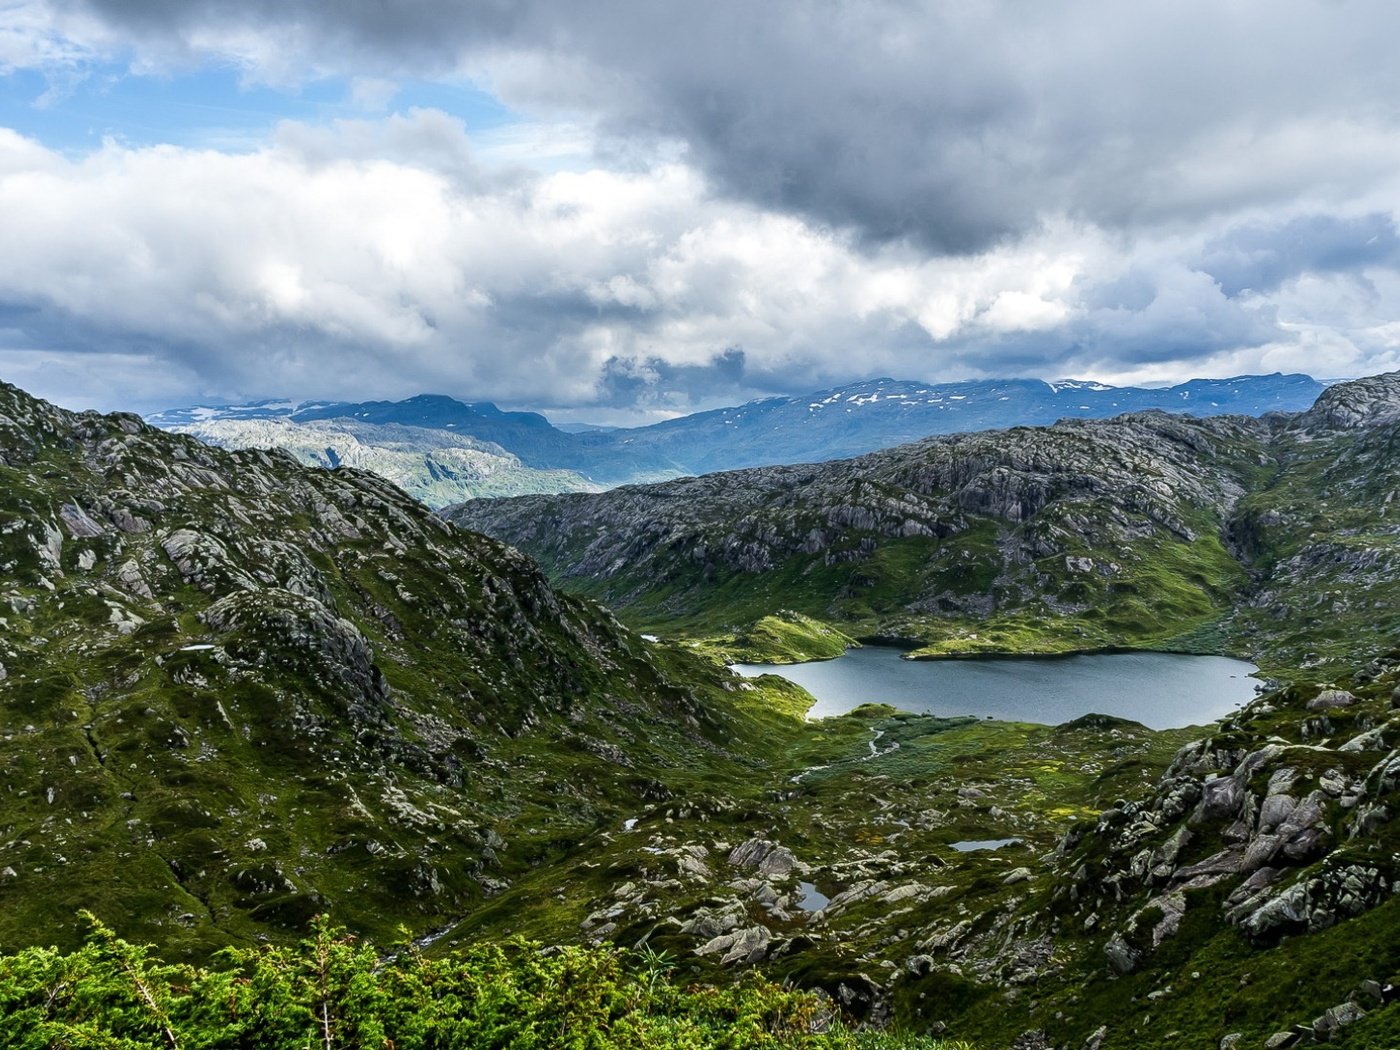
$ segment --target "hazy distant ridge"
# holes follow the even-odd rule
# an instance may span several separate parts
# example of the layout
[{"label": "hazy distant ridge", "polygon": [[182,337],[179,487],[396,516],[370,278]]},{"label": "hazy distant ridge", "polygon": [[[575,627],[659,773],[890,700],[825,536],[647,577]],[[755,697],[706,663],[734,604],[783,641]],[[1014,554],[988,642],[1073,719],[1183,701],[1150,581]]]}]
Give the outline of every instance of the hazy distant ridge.
[{"label": "hazy distant ridge", "polygon": [[[1052,383],[1033,379],[982,380],[942,384],[884,378],[849,384],[797,397],[772,397],[636,428],[588,429],[557,427],[539,413],[502,410],[490,402],[468,403],[440,395],[358,403],[265,401],[248,405],[176,409],[149,417],[155,425],[192,433],[228,447],[276,446],[290,449],[306,463],[323,461],[327,443],[347,463],[347,450],[320,434],[298,434],[295,425],[334,426],[352,455],[415,493],[431,491],[434,505],[473,496],[573,490],[661,480],[712,471],[846,458],[941,434],[1050,423],[1063,418],[1099,418],[1152,409],[1203,416],[1307,410],[1326,386],[1306,375],[1274,374],[1215,380],[1199,379],[1156,390],[1071,380]],[[442,454],[442,445],[428,434],[448,435],[480,465],[492,449],[517,458],[514,468],[494,467],[495,485],[458,496],[443,489],[428,460]],[[362,446],[387,444],[382,471]],[[373,431],[374,427],[398,427],[393,433]],[[280,419],[277,427],[255,424]],[[540,476],[538,471],[573,473]]]}]

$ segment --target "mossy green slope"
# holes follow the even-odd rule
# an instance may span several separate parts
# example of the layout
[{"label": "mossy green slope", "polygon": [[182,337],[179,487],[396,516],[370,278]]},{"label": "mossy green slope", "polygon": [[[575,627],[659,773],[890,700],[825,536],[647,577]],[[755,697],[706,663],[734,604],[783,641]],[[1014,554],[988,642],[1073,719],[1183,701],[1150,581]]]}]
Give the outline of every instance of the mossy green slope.
[{"label": "mossy green slope", "polygon": [[782,719],[748,694],[721,689],[712,665],[680,652],[660,657],[595,606],[555,594],[533,563],[500,544],[453,528],[380,478],[362,472],[305,470],[283,454],[225,452],[150,428],[131,416],[73,415],[0,386],[0,791],[0,944],[77,943],[76,910],[87,906],[132,938],[157,941],[178,955],[298,929],[320,911],[384,939],[402,922],[419,931],[463,916],[636,800],[688,791],[698,769],[739,778],[752,762],[728,745]]}]

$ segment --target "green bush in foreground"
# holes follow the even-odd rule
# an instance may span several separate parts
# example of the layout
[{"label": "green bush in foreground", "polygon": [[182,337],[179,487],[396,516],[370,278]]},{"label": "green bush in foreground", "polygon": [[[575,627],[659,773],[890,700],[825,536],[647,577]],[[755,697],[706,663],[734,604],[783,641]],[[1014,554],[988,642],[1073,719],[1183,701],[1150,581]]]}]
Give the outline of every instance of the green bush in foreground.
[{"label": "green bush in foreground", "polygon": [[603,948],[548,948],[522,943],[471,947],[434,960],[411,949],[389,959],[340,930],[320,922],[312,937],[291,948],[271,946],[223,951],[209,969],[167,964],[92,920],[94,931],[81,949],[65,956],[54,949],[32,948],[0,958],[0,1050],[134,1050],[138,1048],[272,1050],[509,1048],[513,1050],[643,1048],[818,1048],[834,1050],[934,1050],[939,1045],[924,1039],[899,1039],[876,1033],[852,1033],[833,1019],[828,1004],[817,995],[785,989],[752,974],[727,987],[679,986],[663,959]]}]

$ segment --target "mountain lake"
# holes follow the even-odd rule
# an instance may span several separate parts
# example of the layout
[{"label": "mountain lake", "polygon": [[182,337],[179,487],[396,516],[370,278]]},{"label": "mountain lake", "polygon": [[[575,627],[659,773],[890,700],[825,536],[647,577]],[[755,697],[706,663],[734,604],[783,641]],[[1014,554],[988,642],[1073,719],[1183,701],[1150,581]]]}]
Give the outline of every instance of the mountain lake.
[{"label": "mountain lake", "polygon": [[786,665],[732,664],[734,671],[749,678],[770,672],[803,686],[816,700],[807,715],[814,719],[847,713],[863,703],[885,703],[901,710],[945,716],[968,715],[1055,725],[1095,712],[1127,719],[1158,729],[1208,724],[1228,715],[1255,696],[1255,665],[1233,658],[1148,652],[1124,652],[1039,658],[991,657],[907,661],[899,648],[867,645],[836,659]]}]

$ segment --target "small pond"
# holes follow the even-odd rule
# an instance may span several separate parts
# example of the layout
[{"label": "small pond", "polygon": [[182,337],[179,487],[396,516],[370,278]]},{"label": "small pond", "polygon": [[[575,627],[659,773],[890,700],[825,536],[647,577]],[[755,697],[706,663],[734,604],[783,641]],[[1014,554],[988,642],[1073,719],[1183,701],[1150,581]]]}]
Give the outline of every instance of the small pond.
[{"label": "small pond", "polygon": [[988,850],[996,850],[1006,846],[1018,844],[1023,840],[1016,838],[1002,838],[1000,839],[972,840],[955,841],[950,844],[951,848],[959,852],[974,852]]},{"label": "small pond", "polygon": [[846,713],[864,703],[886,703],[903,710],[946,716],[965,715],[1059,725],[1092,712],[1134,720],[1156,729],[1208,724],[1229,714],[1255,695],[1254,664],[1225,657],[1143,652],[1092,654],[1045,658],[996,657],[923,661],[904,660],[900,649],[870,646],[851,650],[838,659],[789,665],[733,665],[744,676],[774,673],[803,686],[817,700],[807,715],[818,718]]},{"label": "small pond", "polygon": [[805,911],[812,912],[819,911],[830,902],[828,897],[820,892],[812,882],[801,881],[799,885],[800,899],[798,903],[800,908]]}]

